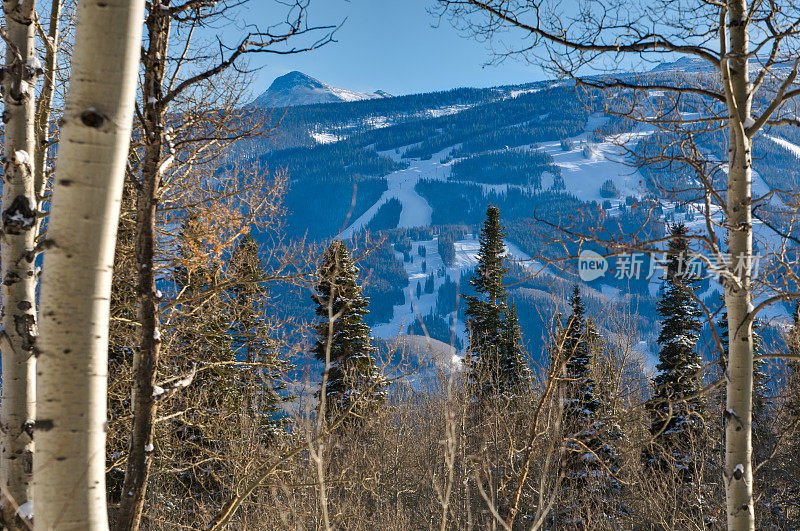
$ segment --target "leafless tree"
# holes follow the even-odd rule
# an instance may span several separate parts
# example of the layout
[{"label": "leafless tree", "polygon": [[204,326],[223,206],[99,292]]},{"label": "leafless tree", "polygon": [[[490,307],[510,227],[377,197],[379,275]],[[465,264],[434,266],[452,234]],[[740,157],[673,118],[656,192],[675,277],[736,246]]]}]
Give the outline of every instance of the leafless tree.
[{"label": "leafless tree", "polygon": [[[137,107],[138,129],[137,149],[132,152],[133,171],[130,176],[136,192],[136,217],[132,236],[135,242],[138,310],[138,346],[133,359],[135,375],[132,392],[132,424],[126,472],[115,529],[139,529],[151,462],[148,455],[153,445],[154,423],[159,400],[153,392],[162,348],[159,326],[161,298],[156,287],[156,264],[158,240],[157,221],[160,203],[170,202],[169,208],[191,211],[213,205],[190,205],[186,196],[178,199],[174,192],[188,190],[187,174],[194,174],[194,182],[211,195],[201,201],[245,192],[245,177],[232,170],[225,178],[242,181],[232,188],[230,183],[210,184],[219,180],[212,172],[226,161],[220,155],[232,143],[252,135],[265,133],[263,121],[243,110],[242,94],[245,56],[255,53],[290,54],[313,50],[331,41],[333,27],[310,26],[307,21],[308,0],[285,3],[287,14],[283,22],[265,30],[252,29],[232,45],[218,43],[216,51],[210,54],[196,36],[201,26],[233,18],[243,1],[208,2],[197,0],[174,2],[158,0],[148,4],[145,23],[147,31],[142,57],[141,101]],[[259,206],[250,204],[252,215],[263,215],[260,209],[272,203],[266,202]],[[254,183],[253,187],[264,186],[264,193],[271,188],[263,183]],[[290,47],[296,41],[303,41],[298,47]]]},{"label": "leafless tree", "polygon": [[[2,412],[2,456],[0,460],[3,482],[7,490],[3,495],[3,521],[13,528],[15,508],[30,500],[32,444],[28,431],[35,416],[35,367],[36,341],[38,336],[36,292],[38,281],[34,261],[37,242],[41,240],[40,228],[45,199],[47,154],[50,144],[51,112],[56,79],[59,75],[59,52],[64,44],[60,29],[62,22],[62,1],[51,1],[48,30],[41,26],[35,1],[24,3],[4,3],[5,28],[1,34],[6,46],[6,60],[3,68],[4,140],[3,233],[3,303],[4,329],[2,346],[4,368]],[[43,63],[40,59],[40,45],[44,50]]]},{"label": "leafless tree", "polygon": [[143,5],[136,1],[118,0],[102,3],[79,1],[74,56],[71,65],[71,83],[64,110],[58,173],[48,223],[47,249],[41,295],[41,338],[37,368],[36,450],[33,460],[36,507],[35,528],[66,527],[88,529],[107,529],[104,455],[105,451],[108,327],[113,254],[125,164],[130,139]]},{"label": "leafless tree", "polygon": [[[717,112],[699,117],[726,131],[727,163],[724,196],[706,189],[706,197],[718,201],[724,212],[728,251],[742,266],[724,273],[725,301],[731,325],[729,355],[726,361],[727,410],[733,412],[727,421],[725,477],[728,525],[730,529],[754,529],[751,428],[753,363],[752,325],[758,310],[793,295],[783,292],[754,303],[752,280],[753,252],[753,212],[769,197],[752,197],[752,151],[755,135],[767,125],[798,124],[791,107],[800,90],[796,85],[798,33],[800,24],[796,5],[791,1],[749,3],[744,0],[712,1],[697,3],[680,0],[665,0],[657,2],[583,1],[571,6],[555,0],[439,0],[440,14],[452,16],[455,24],[470,35],[502,41],[508,35],[514,44],[498,52],[501,57],[519,53],[585,85],[603,89],[635,91],[660,90],[684,98],[691,96],[704,101]],[[709,76],[677,77],[615,74],[624,67],[636,68],[681,55],[689,56],[699,61]],[[684,132],[699,119],[676,112],[665,114],[650,112],[649,122],[674,122]]]}]

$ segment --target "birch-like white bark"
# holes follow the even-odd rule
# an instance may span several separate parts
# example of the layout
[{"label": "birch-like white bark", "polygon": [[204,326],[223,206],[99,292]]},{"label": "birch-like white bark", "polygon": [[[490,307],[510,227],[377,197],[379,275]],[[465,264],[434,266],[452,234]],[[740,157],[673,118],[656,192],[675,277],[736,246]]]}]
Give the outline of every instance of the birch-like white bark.
[{"label": "birch-like white bark", "polygon": [[32,422],[35,416],[35,381],[37,337],[35,294],[37,282],[33,254],[37,224],[34,185],[34,142],[35,82],[41,70],[36,60],[34,45],[35,30],[32,21],[35,5],[34,1],[20,3],[15,0],[3,2],[7,36],[5,64],[2,84],[4,105],[3,118],[5,124],[3,140],[4,172],[2,200],[2,242],[0,249],[3,312],[0,345],[2,356],[2,400],[0,404],[0,480],[2,484],[2,525],[12,529],[19,529],[26,525],[15,516],[16,508],[30,500],[32,487]]},{"label": "birch-like white bark", "polygon": [[72,529],[91,530],[108,528],[105,485],[105,439],[108,317],[113,258],[123,178],[130,136],[143,17],[144,0],[79,0],[69,93],[62,122],[53,200],[48,225],[48,249],[45,253],[41,300],[41,334],[37,393],[38,407],[35,433],[37,448],[34,458],[35,506],[35,529]]},{"label": "birch-like white bark", "polygon": [[734,281],[725,283],[725,299],[730,326],[729,347],[726,375],[727,380],[725,480],[728,529],[732,531],[755,530],[753,499],[752,446],[751,431],[753,370],[753,350],[752,325],[749,314],[752,298],[750,278],[752,261],[752,236],[751,157],[752,141],[744,132],[743,125],[750,119],[751,106],[748,57],[749,39],[746,21],[748,12],[745,0],[728,0],[729,52],[723,65],[724,75],[729,76],[731,116],[729,131],[729,165],[727,189],[727,208],[729,251],[732,256]]}]

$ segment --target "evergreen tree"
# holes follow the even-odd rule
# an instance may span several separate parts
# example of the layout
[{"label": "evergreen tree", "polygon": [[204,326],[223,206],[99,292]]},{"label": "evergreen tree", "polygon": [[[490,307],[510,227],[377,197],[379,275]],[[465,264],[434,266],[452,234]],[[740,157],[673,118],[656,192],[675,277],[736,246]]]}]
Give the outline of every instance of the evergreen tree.
[{"label": "evergreen tree", "polygon": [[465,296],[467,303],[466,313],[469,338],[467,376],[477,395],[490,396],[517,392],[522,384],[528,381],[528,372],[521,355],[521,341],[515,308],[509,308],[503,279],[508,270],[503,264],[505,234],[499,218],[499,209],[491,205],[487,210],[481,234],[477,268],[470,281],[477,294],[473,296]]},{"label": "evergreen tree", "polygon": [[426,293],[430,294],[434,292],[434,286],[435,278],[433,273],[432,272],[426,277],[425,288],[425,293]]},{"label": "evergreen tree", "polygon": [[776,494],[769,498],[773,514],[781,514],[784,518],[783,527],[789,528],[798,520],[798,499],[800,499],[800,483],[797,479],[800,475],[800,444],[797,437],[800,432],[800,304],[794,307],[793,324],[786,338],[788,355],[793,356],[788,362],[786,368],[787,372],[782,391],[782,403],[780,423],[782,444],[778,456],[777,463],[770,466],[778,469],[779,474],[772,486]]},{"label": "evergreen tree", "polygon": [[[241,377],[249,385],[256,388],[249,399],[249,408],[253,417],[261,422],[266,433],[273,433],[280,428],[281,404],[291,398],[279,394],[286,389],[280,377],[291,368],[287,361],[277,356],[278,349],[270,333],[270,325],[264,313],[268,300],[268,290],[263,278],[264,274],[257,243],[250,235],[246,235],[232,254],[229,263],[229,277],[236,280],[228,291],[234,311],[230,333],[232,346],[236,353],[236,358],[247,363],[249,367],[243,370]],[[256,367],[255,372],[250,367]]]},{"label": "evergreen tree", "polygon": [[[160,441],[160,457],[164,467],[174,469],[174,484],[180,493],[205,492],[223,492],[227,489],[220,480],[228,464],[218,458],[229,449],[228,442],[220,438],[218,430],[223,412],[242,412],[251,391],[252,378],[243,379],[247,369],[237,369],[235,362],[240,361],[234,341],[239,312],[237,297],[216,287],[227,282],[236,267],[232,262],[210,259],[203,242],[204,232],[196,217],[191,216],[184,220],[178,238],[178,255],[171,272],[176,292],[181,293],[182,299],[170,324],[170,348],[162,362],[162,373],[186,375],[194,362],[207,366],[202,375],[202,386],[191,385],[170,400],[168,406],[182,413],[156,429],[168,430]],[[227,417],[232,429],[238,429],[240,423]],[[165,403],[161,412],[168,418],[172,417]]]},{"label": "evergreen tree", "polygon": [[516,306],[513,304],[505,308],[502,332],[502,341],[499,372],[501,381],[506,382],[508,387],[512,389],[522,389],[529,384],[531,377],[531,372],[525,361],[522,332],[517,315]]},{"label": "evergreen tree", "polygon": [[590,469],[602,470],[599,459],[610,469],[613,458],[613,450],[604,443],[607,438],[604,434],[607,430],[601,417],[603,404],[597,394],[596,384],[593,372],[597,350],[601,348],[601,340],[593,322],[586,317],[586,312],[577,284],[570,298],[571,314],[563,330],[560,355],[563,362],[563,373],[565,382],[563,419],[562,424],[566,434],[576,440],[569,447],[578,459],[567,458],[568,466],[573,477],[584,477]]},{"label": "evergreen tree", "polygon": [[564,478],[564,503],[559,505],[556,512],[558,521],[572,528],[584,528],[587,516],[578,510],[582,505],[573,499],[574,494],[596,492],[595,498],[604,502],[593,510],[605,510],[605,502],[619,486],[614,475],[619,468],[619,458],[616,445],[621,437],[619,427],[610,420],[610,398],[602,396],[595,379],[598,363],[597,357],[604,344],[592,320],[587,318],[585,307],[576,284],[570,299],[571,314],[556,335],[555,361],[561,366],[563,410],[561,420],[561,429],[567,451],[562,455],[561,468]]},{"label": "evergreen tree", "polygon": [[586,319],[586,310],[581,298],[579,288],[575,285],[570,302],[572,313],[564,330],[563,353],[566,380],[569,384],[565,407],[565,416],[569,419],[577,419],[589,417],[598,410],[599,404],[595,396],[595,382],[592,376],[593,346],[597,343],[598,335],[592,323]]},{"label": "evergreen tree", "polygon": [[372,344],[369,328],[364,321],[370,303],[362,294],[362,289],[358,282],[358,269],[351,261],[344,243],[339,240],[334,240],[324,254],[319,273],[319,279],[313,299],[317,305],[316,314],[319,318],[315,328],[318,338],[312,351],[316,359],[323,362],[328,361],[325,395],[327,405],[326,413],[329,418],[334,414],[348,409],[357,398],[361,403],[357,408],[361,411],[385,399],[385,393],[380,374],[373,357],[375,350]]},{"label": "evergreen tree", "polygon": [[645,455],[648,462],[665,466],[673,464],[680,470],[691,475],[691,444],[697,445],[702,439],[701,434],[703,426],[702,415],[704,408],[704,400],[699,394],[701,387],[699,372],[702,364],[695,347],[699,338],[701,310],[693,297],[693,287],[696,281],[688,272],[689,252],[688,232],[684,224],[680,223],[671,228],[671,237],[667,254],[665,283],[656,309],[663,320],[658,342],[660,346],[658,369],[659,373],[654,380],[654,397],[645,405],[651,417],[650,431],[654,438],[653,447]]},{"label": "evergreen tree", "polygon": [[793,318],[793,324],[787,338],[787,348],[789,355],[793,357],[787,363],[787,375],[784,393],[783,410],[789,424],[800,423],[800,302],[795,306]]}]

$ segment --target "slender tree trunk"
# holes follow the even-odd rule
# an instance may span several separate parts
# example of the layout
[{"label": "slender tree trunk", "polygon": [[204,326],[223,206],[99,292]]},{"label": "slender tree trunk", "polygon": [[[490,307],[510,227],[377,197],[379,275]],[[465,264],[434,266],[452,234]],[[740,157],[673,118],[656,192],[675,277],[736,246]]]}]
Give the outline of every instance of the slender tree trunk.
[{"label": "slender tree trunk", "polygon": [[38,201],[41,201],[45,191],[49,171],[47,167],[48,155],[50,144],[51,110],[55,89],[55,76],[60,36],[59,26],[62,4],[61,0],[52,0],[49,25],[47,37],[43,86],[36,108],[35,128],[36,140],[36,148],[34,158],[34,186]]},{"label": "slender tree trunk", "polygon": [[32,499],[32,424],[35,417],[35,378],[37,346],[36,292],[37,280],[34,262],[34,252],[37,221],[37,204],[34,188],[34,142],[35,82],[41,70],[37,63],[34,46],[35,29],[32,19],[35,7],[35,1],[19,3],[5,1],[3,5],[9,41],[6,46],[6,64],[2,83],[4,106],[4,178],[2,198],[2,225],[3,239],[1,244],[3,317],[0,344],[2,355],[2,398],[0,410],[0,431],[2,435],[2,455],[0,461],[0,477],[2,481],[2,524],[15,530],[23,523],[15,519],[16,508]]},{"label": "slender tree trunk", "polygon": [[156,240],[155,227],[158,198],[160,194],[162,173],[162,149],[164,142],[164,119],[165,113],[162,90],[168,46],[171,18],[155,5],[149,12],[146,23],[149,42],[148,47],[142,58],[145,70],[143,95],[144,107],[142,127],[146,134],[142,176],[138,190],[135,232],[137,262],[139,266],[137,282],[137,295],[139,302],[138,318],[140,326],[139,347],[134,358],[134,378],[132,394],[133,418],[125,476],[122,488],[120,508],[116,518],[115,529],[119,531],[136,530],[140,527],[151,464],[150,454],[153,450],[153,430],[157,409],[157,401],[153,394],[161,347],[154,266]]},{"label": "slender tree trunk", "polygon": [[729,129],[729,163],[727,193],[727,211],[729,248],[733,278],[725,284],[725,298],[729,321],[729,358],[727,362],[727,391],[725,480],[728,529],[734,531],[754,529],[751,423],[752,409],[753,363],[752,325],[749,314],[751,307],[751,290],[750,279],[752,258],[751,171],[751,155],[752,141],[743,131],[742,124],[746,124],[750,116],[750,106],[748,60],[748,34],[746,22],[747,7],[744,0],[730,0],[728,4],[730,54],[727,68],[723,67],[723,75],[729,75],[730,99],[735,104]]},{"label": "slender tree trunk", "polygon": [[144,2],[140,0],[79,0],[70,89],[63,118],[56,181],[48,229],[48,242],[41,293],[41,321],[42,333],[38,369],[36,437],[37,445],[34,461],[36,498],[35,529],[107,529],[105,478],[105,440],[108,320],[113,257],[124,171],[127,158],[136,85]]}]

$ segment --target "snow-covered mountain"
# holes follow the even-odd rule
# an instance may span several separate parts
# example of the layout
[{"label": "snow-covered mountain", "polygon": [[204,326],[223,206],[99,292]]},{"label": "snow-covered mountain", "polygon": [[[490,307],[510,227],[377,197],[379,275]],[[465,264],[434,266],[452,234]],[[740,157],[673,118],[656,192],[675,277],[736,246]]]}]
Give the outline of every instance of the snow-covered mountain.
[{"label": "snow-covered mountain", "polygon": [[377,91],[373,93],[363,93],[335,87],[329,85],[298,71],[293,71],[275,79],[269,88],[254,100],[251,105],[259,107],[282,107],[312,104],[345,102],[392,97],[384,91]]},{"label": "snow-covered mountain", "polygon": [[[705,60],[697,57],[683,56],[672,62],[664,62],[652,67],[651,72],[656,73],[695,73],[699,72],[712,73],[717,69]],[[779,57],[775,61],[771,68],[773,71],[778,70],[785,70],[793,68],[794,57]],[[766,56],[758,56],[750,59],[750,66],[751,72],[757,72],[770,58]]]},{"label": "snow-covered mountain", "polygon": [[706,60],[694,57],[684,56],[672,62],[664,62],[657,65],[650,71],[654,72],[709,72],[713,69]]},{"label": "snow-covered mountain", "polygon": [[[312,108],[294,107],[281,117],[281,138],[238,152],[266,167],[285,169],[291,178],[285,200],[287,236],[324,244],[337,236],[356,247],[366,245],[366,235],[383,244],[360,265],[370,306],[369,323],[375,336],[388,342],[402,336],[427,335],[459,349],[467,342],[463,305],[457,304],[475,268],[479,230],[489,203],[499,207],[505,228],[509,268],[509,298],[516,306],[527,348],[537,361],[552,317],[562,312],[574,284],[579,283],[590,315],[607,316],[611,310],[634,320],[638,334],[635,350],[652,364],[658,332],[656,306],[661,277],[646,272],[634,277],[613,273],[582,283],[570,261],[566,268],[544,267],[538,256],[557,261],[578,254],[577,244],[569,239],[551,246],[547,235],[551,224],[575,225],[589,233],[597,229],[620,237],[643,232],[657,239],[668,223],[683,222],[690,230],[705,231],[704,202],[679,203],[661,196],[664,186],[695,186],[678,170],[656,167],[637,167],[632,154],[643,154],[670,139],[653,128],[606,113],[608,93],[599,93],[589,102],[572,85],[554,81],[479,89],[466,88],[385,98],[367,94],[368,100],[351,103],[330,87],[296,72],[278,79],[258,101],[298,92],[308,98],[294,104],[326,101],[339,103]],[[793,177],[800,148],[800,134],[777,129],[764,134],[758,145],[760,156],[754,163],[754,195],[763,196],[771,189],[793,189],[800,186]],[[704,74],[699,63],[686,58],[660,65],[653,72],[665,79]],[[720,283],[708,280],[698,294],[711,308],[720,303]],[[761,223],[754,223],[755,238],[761,251],[776,247],[774,239]],[[711,159],[722,160],[719,139],[712,134],[698,138]],[[289,294],[287,304],[294,312],[310,310]],[[664,92],[650,90],[649,101],[658,106]],[[778,307],[765,317],[781,319],[786,310]],[[709,214],[721,228],[721,213],[717,207]],[[327,93],[326,100],[309,98]]]}]

